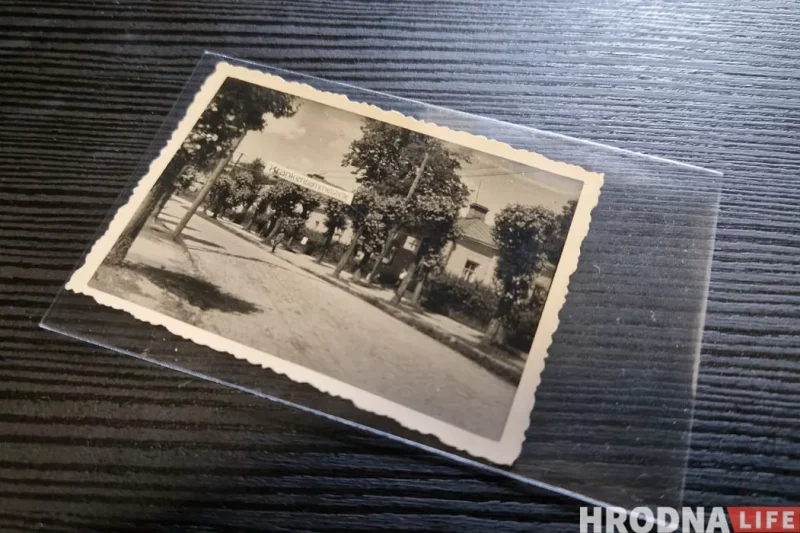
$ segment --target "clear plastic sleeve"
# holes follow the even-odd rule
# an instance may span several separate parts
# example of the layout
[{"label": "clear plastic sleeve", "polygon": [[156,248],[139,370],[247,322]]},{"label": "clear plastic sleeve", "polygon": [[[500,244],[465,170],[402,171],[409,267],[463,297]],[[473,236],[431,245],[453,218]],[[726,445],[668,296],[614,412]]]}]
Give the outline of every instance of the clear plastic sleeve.
[{"label": "clear plastic sleeve", "polygon": [[206,54],[106,221],[120,208],[170,138],[202,84],[221,61],[272,74],[290,82],[294,81],[437,125],[491,139],[604,175],[604,182],[598,204],[591,213],[591,226],[582,244],[577,268],[569,281],[569,290],[539,383],[522,452],[510,467],[499,466],[443,444],[439,439],[407,429],[391,419],[359,409],[350,402],[172,334],[164,328],[140,321],[125,312],[101,305],[92,298],[63,289],[41,322],[46,329],[276,401],[426,450],[437,455],[598,504],[630,508],[640,505],[680,506],[689,445],[697,373],[719,197],[719,173],[696,167],[463,113],[286,71]]}]

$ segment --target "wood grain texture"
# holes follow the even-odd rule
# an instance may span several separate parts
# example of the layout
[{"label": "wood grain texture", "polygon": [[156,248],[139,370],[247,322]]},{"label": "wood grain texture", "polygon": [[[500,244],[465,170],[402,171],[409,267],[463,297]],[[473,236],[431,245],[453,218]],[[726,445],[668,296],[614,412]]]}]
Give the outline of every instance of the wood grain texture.
[{"label": "wood grain texture", "polygon": [[37,324],[132,173],[204,50],[212,50],[474,113],[722,170],[726,184],[716,241],[687,485],[687,505],[790,503],[800,499],[800,338],[800,193],[797,188],[800,171],[800,13],[795,3],[777,0],[650,2],[335,2],[187,1],[73,2],[5,0],[0,6],[0,327],[0,528],[4,531],[575,531],[578,509],[573,502],[465,468],[238,393],[42,331]]}]

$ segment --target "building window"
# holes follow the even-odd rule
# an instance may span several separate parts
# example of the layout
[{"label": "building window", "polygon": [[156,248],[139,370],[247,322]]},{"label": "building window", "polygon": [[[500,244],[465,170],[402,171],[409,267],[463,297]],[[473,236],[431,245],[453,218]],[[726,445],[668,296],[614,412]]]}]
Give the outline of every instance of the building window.
[{"label": "building window", "polygon": [[467,281],[473,281],[475,274],[476,270],[479,266],[479,263],[469,260],[467,260],[463,269],[462,274],[462,278]]}]

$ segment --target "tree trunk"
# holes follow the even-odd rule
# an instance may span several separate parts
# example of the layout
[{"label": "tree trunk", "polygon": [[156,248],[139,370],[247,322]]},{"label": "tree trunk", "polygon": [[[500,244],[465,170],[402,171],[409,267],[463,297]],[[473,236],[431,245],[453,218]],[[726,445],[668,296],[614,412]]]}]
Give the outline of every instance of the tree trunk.
[{"label": "tree trunk", "polygon": [[[400,227],[396,225],[387,236],[387,239],[375,264],[367,279],[368,283],[372,284],[389,250],[391,245],[396,238]],[[415,177],[408,191],[404,201],[404,205],[408,204],[417,188],[425,170],[430,154],[426,151],[422,161],[416,171]]]},{"label": "tree trunk", "polygon": [[411,300],[413,304],[418,305],[420,301],[421,295],[423,288],[428,276],[427,272],[421,275],[417,283],[413,292]]},{"label": "tree trunk", "polygon": [[[165,170],[165,172],[161,179],[165,179],[171,182],[169,187],[165,190],[151,214],[151,218],[155,221],[156,220],[171,197],[176,191],[178,181],[183,175],[189,167],[189,164],[184,164],[178,172],[172,176],[167,175],[168,170]],[[173,165],[172,161],[168,167],[168,169]]]},{"label": "tree trunk", "polygon": [[321,263],[332,241],[335,232],[335,228],[329,229],[326,232],[324,241],[319,256],[316,261],[317,263]]},{"label": "tree trunk", "polygon": [[398,306],[401,301],[411,282],[414,277],[420,259],[416,257],[414,259],[407,269],[405,278],[401,282],[395,293],[395,294],[391,301],[392,305]]},{"label": "tree trunk", "polygon": [[143,201],[140,205],[105,259],[106,264],[118,265],[122,263],[134,241],[146,224],[151,212],[165,191],[169,191],[169,183],[165,184],[162,180],[159,180],[148,193]]},{"label": "tree trunk", "polygon": [[212,219],[217,219],[221,211],[222,211],[223,203],[221,200],[211,207],[212,215]]},{"label": "tree trunk", "polygon": [[363,230],[360,226],[354,233],[351,239],[350,243],[345,253],[340,259],[333,272],[332,275],[337,278],[341,275],[341,273],[352,257],[357,246]]},{"label": "tree trunk", "polygon": [[457,247],[457,243],[455,239],[450,241],[449,242],[449,246],[447,251],[445,255],[444,268],[447,269],[447,265],[448,266],[453,253]]},{"label": "tree trunk", "polygon": [[481,342],[482,344],[487,346],[498,340],[498,336],[502,330],[502,317],[504,317],[512,310],[513,301],[508,298],[501,297],[500,301]]},{"label": "tree trunk", "polygon": [[250,231],[256,223],[257,218],[265,211],[268,206],[266,200],[261,200],[263,201],[259,202],[257,197],[253,204],[255,207],[251,217],[244,228],[248,231]]},{"label": "tree trunk", "polygon": [[[249,230],[252,225],[255,218],[256,212],[256,204],[259,198],[256,196],[249,202],[247,206],[242,212],[242,217],[240,222],[244,229]],[[251,210],[253,211],[251,214]]]},{"label": "tree trunk", "polygon": [[162,211],[166,204],[172,196],[174,190],[168,190],[163,192],[161,196],[158,199],[154,208],[150,216],[154,222],[158,217]]},{"label": "tree trunk", "polygon": [[492,318],[486,331],[481,341],[481,345],[487,346],[491,345],[500,332],[501,326],[501,320],[497,317]]},{"label": "tree trunk", "polygon": [[409,266],[406,271],[406,275],[399,285],[391,302],[395,306],[399,305],[411,282],[414,278],[422,258],[421,254],[423,239],[421,238],[417,240],[414,252],[414,257],[411,264]]},{"label": "tree trunk", "polygon": [[281,228],[282,224],[282,219],[276,217],[276,220],[268,234],[266,239],[268,243],[274,240]]},{"label": "tree trunk", "polygon": [[291,248],[295,240],[300,232],[302,226],[297,226],[291,233],[287,242],[286,243],[285,247],[287,250],[291,250]]},{"label": "tree trunk", "polygon": [[396,239],[399,228],[396,226],[390,230],[390,231],[378,257],[377,256],[376,262],[366,279],[367,283],[372,284],[377,276],[378,272],[382,265],[393,243]]},{"label": "tree trunk", "polygon": [[352,273],[351,281],[360,281],[363,275],[364,268],[368,265],[371,257],[371,252],[365,252],[362,258],[353,270]]},{"label": "tree trunk", "polygon": [[247,132],[246,131],[241,133],[231,146],[230,151],[227,155],[221,159],[207,180],[197,197],[173,231],[172,238],[177,239],[192,217],[205,199],[225,168],[229,163]]},{"label": "tree trunk", "polygon": [[278,222],[280,217],[275,212],[268,220],[260,229],[260,233],[265,236],[269,236],[272,232],[276,226]]}]

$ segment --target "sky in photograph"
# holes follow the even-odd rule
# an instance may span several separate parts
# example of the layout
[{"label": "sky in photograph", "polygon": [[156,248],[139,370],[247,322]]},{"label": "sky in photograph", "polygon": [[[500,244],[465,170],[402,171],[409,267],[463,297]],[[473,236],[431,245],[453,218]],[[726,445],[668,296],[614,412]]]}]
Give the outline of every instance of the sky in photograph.
[{"label": "sky in photograph", "polygon": [[[234,162],[241,156],[242,163],[261,158],[265,163],[270,161],[304,174],[316,173],[332,184],[353,192],[357,187],[353,167],[342,167],[342,160],[352,141],[359,138],[362,118],[357,115],[308,100],[302,100],[297,113],[291,118],[269,119],[267,125],[261,132],[249,132],[234,155]],[[476,151],[448,145],[451,150],[469,153],[469,162],[463,164],[459,173],[471,192],[469,201],[480,203],[488,208],[487,222],[491,224],[495,214],[509,203],[519,203],[544,206],[559,214],[567,201],[578,199],[581,184],[577,181]]]}]

